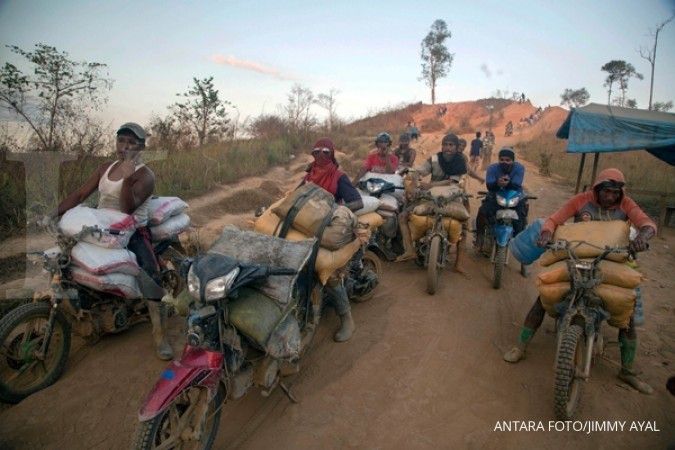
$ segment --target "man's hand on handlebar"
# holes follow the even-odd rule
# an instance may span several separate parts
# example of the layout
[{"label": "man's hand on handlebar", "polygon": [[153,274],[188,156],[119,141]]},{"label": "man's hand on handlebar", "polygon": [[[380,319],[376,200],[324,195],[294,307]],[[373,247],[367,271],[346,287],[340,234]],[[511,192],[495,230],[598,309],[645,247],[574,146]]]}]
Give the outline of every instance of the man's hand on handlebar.
[{"label": "man's hand on handlebar", "polygon": [[547,230],[543,230],[545,231],[542,231],[537,242],[537,246],[542,248],[547,246],[552,240],[552,232]]},{"label": "man's hand on handlebar", "polygon": [[655,233],[653,228],[649,226],[643,226],[640,230],[636,238],[629,243],[629,248],[631,252],[639,252],[646,251],[649,247],[648,240],[652,238]]}]

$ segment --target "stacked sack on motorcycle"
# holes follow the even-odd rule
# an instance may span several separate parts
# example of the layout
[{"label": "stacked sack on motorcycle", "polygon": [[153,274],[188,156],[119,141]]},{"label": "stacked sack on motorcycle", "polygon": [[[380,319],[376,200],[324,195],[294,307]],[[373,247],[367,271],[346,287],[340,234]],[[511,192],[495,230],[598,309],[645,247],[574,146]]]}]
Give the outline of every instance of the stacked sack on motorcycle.
[{"label": "stacked sack on motorcycle", "polygon": [[314,237],[320,238],[320,248],[316,258],[315,269],[322,284],[326,283],[329,277],[338,269],[344,266],[360,247],[361,243],[356,235],[358,223],[357,218],[347,207],[336,205],[332,195],[313,183],[307,183],[300,187],[272,205],[255,221],[254,226],[255,231],[269,235],[283,237],[292,241],[304,240]]},{"label": "stacked sack on motorcycle", "polygon": [[[462,201],[461,195],[463,192],[460,186],[452,185],[432,188],[430,194],[435,197],[442,197],[448,200],[443,205],[440,213],[444,216],[443,221],[443,225],[448,234],[448,238],[452,244],[456,243],[460,240],[461,236],[462,223],[469,219],[469,214]],[[434,221],[435,207],[433,201],[429,200],[422,200],[419,204],[415,206],[409,219],[409,223],[412,240],[415,241],[424,236],[427,231],[433,226]]]},{"label": "stacked sack on motorcycle", "polygon": [[148,224],[153,242],[158,242],[175,236],[187,230],[190,225],[190,217],[184,212],[188,207],[187,203],[177,197],[154,197],[150,198]]},{"label": "stacked sack on motorcycle", "polygon": [[141,294],[136,277],[140,270],[134,254],[126,249],[129,240],[134,231],[136,226],[133,216],[111,209],[96,209],[83,206],[78,206],[66,212],[62,217],[59,223],[59,228],[64,235],[71,237],[75,236],[82,231],[83,227],[98,227],[98,231],[85,234],[80,241],[73,248],[71,254],[71,275],[74,282],[91,288],[98,291],[105,292],[131,299],[140,298]]},{"label": "stacked sack on motorcycle", "polygon": [[[627,327],[634,308],[636,296],[635,290],[643,279],[642,274],[627,265],[627,255],[619,254],[611,254],[598,264],[603,282],[593,290],[602,299],[605,309],[611,316],[608,320],[608,324],[621,328]],[[582,258],[593,258],[599,256],[605,246],[616,247],[624,247],[628,245],[629,231],[629,223],[622,221],[592,221],[569,224],[558,227],[554,235],[554,240],[585,241],[594,246],[582,244],[575,249],[575,253]],[[549,250],[540,257],[540,264],[547,268],[538,275],[537,282],[541,303],[550,315],[556,316],[556,305],[563,300],[570,288],[570,280],[566,252]]]}]

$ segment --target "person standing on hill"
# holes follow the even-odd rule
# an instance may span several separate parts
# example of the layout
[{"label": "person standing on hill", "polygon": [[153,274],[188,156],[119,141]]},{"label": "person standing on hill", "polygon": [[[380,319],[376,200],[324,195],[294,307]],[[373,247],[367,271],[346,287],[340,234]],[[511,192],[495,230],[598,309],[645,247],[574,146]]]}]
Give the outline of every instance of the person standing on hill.
[{"label": "person standing on hill", "polygon": [[[591,190],[575,195],[545,221],[537,245],[543,247],[550,242],[557,227],[563,224],[570,218],[574,218],[574,222],[622,220],[630,222],[639,229],[637,237],[630,242],[630,249],[636,252],[647,250],[647,242],[656,234],[656,225],[624,191],[625,181],[623,173],[617,169],[611,168],[600,171]],[[650,394],[654,391],[648,384],[638,378],[639,372],[634,369],[634,362],[637,350],[637,333],[635,327],[635,313],[632,314],[627,329],[619,329],[619,343],[621,358],[621,367],[618,377],[641,393]],[[525,357],[526,348],[543,321],[546,310],[538,297],[527,315],[521,330],[517,345],[504,355],[504,360],[511,363],[516,363]]]},{"label": "person standing on hill", "polygon": [[157,354],[160,359],[167,360],[173,358],[173,351],[166,339],[166,328],[168,317],[166,306],[160,301],[165,294],[162,284],[159,264],[154,253],[149,230],[147,224],[150,198],[154,192],[155,176],[151,169],[139,161],[145,146],[146,132],[140,125],[130,122],[122,125],[116,133],[116,148],[118,159],[101,165],[80,188],[68,195],[58,206],[52,217],[56,218],[83,202],[95,191],[99,192],[98,208],[108,208],[132,215],[139,225],[129,241],[127,248],[136,255],[138,263],[142,270],[139,276],[139,285],[144,298],[146,299],[152,324]]},{"label": "person standing on hill", "polygon": [[472,140],[471,144],[470,155],[470,165],[475,172],[477,170],[482,149],[483,149],[483,142],[481,139],[481,133],[479,130],[476,134],[476,138]]},{"label": "person standing on hill", "polygon": [[394,150],[394,154],[399,160],[399,167],[404,168],[409,168],[413,167],[416,156],[416,150],[410,147],[410,136],[406,133],[402,133],[399,138],[399,145],[395,151]]},{"label": "person standing on hill", "polygon": [[359,172],[353,181],[353,185],[357,186],[361,178],[368,172],[388,174],[394,174],[398,167],[399,161],[397,156],[391,152],[392,139],[388,133],[383,132],[378,134],[375,140],[376,149],[369,154],[365,160]]}]

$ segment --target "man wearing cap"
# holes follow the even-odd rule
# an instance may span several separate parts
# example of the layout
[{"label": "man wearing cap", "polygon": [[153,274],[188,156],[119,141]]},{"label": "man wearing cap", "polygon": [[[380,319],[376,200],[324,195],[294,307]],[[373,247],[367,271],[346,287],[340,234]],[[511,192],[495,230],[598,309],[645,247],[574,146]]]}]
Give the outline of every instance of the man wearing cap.
[{"label": "man wearing cap", "polygon": [[[448,186],[459,183],[462,177],[467,174],[472,177],[478,179],[481,183],[486,181],[467,166],[467,156],[459,151],[459,147],[460,141],[457,135],[451,133],[443,137],[441,144],[441,151],[427,159],[422,166],[418,167],[416,171],[421,178],[431,174],[431,180],[428,182],[420,182],[419,187],[424,190],[428,190],[433,187]],[[403,261],[415,258],[415,251],[413,247],[408,221],[408,214],[414,206],[414,202],[406,207],[406,211],[399,216],[400,229],[403,237],[404,253],[396,261]],[[456,265],[456,270],[461,271],[458,264]]]},{"label": "man wearing cap", "polygon": [[140,125],[130,122],[122,125],[116,133],[116,160],[102,164],[87,180],[81,187],[66,197],[51,215],[54,219],[83,202],[95,191],[99,191],[98,207],[114,209],[133,216],[139,225],[129,241],[127,248],[136,255],[138,263],[142,270],[139,276],[139,284],[149,309],[158,356],[162,359],[167,360],[173,358],[173,350],[166,340],[165,334],[167,315],[165,307],[160,301],[165,294],[162,284],[159,265],[155,256],[147,226],[149,201],[154,190],[155,180],[154,173],[144,164],[140,162],[141,153],[145,147],[146,132]]},{"label": "man wearing cap", "polygon": [[[525,169],[523,165],[515,161],[515,154],[512,148],[505,147],[500,150],[498,156],[498,162],[490,165],[487,169],[486,174],[486,185],[489,192],[478,211],[476,219],[476,238],[475,245],[479,250],[482,246],[482,240],[484,235],[485,227],[494,220],[498,207],[495,194],[499,190],[504,189],[522,191],[525,173]],[[528,211],[527,201],[521,200],[515,209],[519,219],[513,223],[514,229],[514,234],[517,234],[525,228]]]},{"label": "man wearing cap", "polygon": [[393,154],[399,159],[399,167],[404,168],[409,168],[413,167],[416,156],[416,150],[410,147],[410,137],[408,133],[402,133],[399,138],[399,145]]},{"label": "man wearing cap", "polygon": [[[656,234],[656,225],[629,196],[625,195],[624,188],[625,180],[622,172],[613,167],[599,172],[591,190],[575,195],[545,221],[537,244],[543,247],[551,241],[556,228],[572,217],[575,222],[586,221],[605,221],[620,220],[629,221],[639,230],[637,237],[630,242],[630,249],[636,252],[647,250],[647,241]],[[619,343],[621,358],[621,368],[619,372],[619,378],[640,392],[646,394],[650,394],[654,391],[648,384],[638,378],[639,372],[634,369],[634,362],[637,351],[637,333],[635,327],[635,316],[632,315],[627,328],[619,330]],[[546,311],[538,297],[527,314],[516,345],[504,355],[504,360],[511,363],[516,363],[525,357],[526,348],[543,321]]]},{"label": "man wearing cap", "polygon": [[353,181],[353,185],[357,186],[362,177],[368,172],[388,174],[393,174],[398,168],[399,161],[398,157],[391,152],[392,139],[388,132],[381,132],[376,137],[375,141],[376,149],[370,152],[366,158],[359,172]]}]

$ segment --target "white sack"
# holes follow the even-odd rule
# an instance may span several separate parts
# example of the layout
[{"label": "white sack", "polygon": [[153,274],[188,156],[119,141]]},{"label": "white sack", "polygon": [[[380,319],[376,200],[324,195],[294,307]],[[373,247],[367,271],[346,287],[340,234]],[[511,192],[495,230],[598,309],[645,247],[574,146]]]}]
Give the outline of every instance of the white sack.
[{"label": "white sack", "polygon": [[140,269],[137,263],[136,257],[134,253],[126,249],[108,249],[84,242],[80,242],[73,247],[71,254],[72,262],[77,266],[93,274],[100,275],[112,273],[122,273],[134,276],[138,275]]},{"label": "white sack", "polygon": [[354,212],[355,215],[360,216],[368,213],[373,212],[380,206],[380,200],[377,198],[369,195],[359,190],[359,192],[361,195],[363,206],[362,208]]},{"label": "white sack", "polygon": [[181,233],[188,229],[191,223],[190,218],[187,214],[183,213],[170,218],[162,224],[150,227],[150,231],[153,243],[163,240],[168,239]]},{"label": "white sack", "polygon": [[66,212],[62,217],[59,223],[59,228],[61,232],[68,236],[73,236],[82,231],[83,226],[96,226],[102,230],[107,229],[114,230],[120,234],[111,234],[106,232],[91,234],[89,233],[82,237],[82,241],[97,245],[106,248],[125,248],[128,242],[135,230],[136,224],[135,220],[132,215],[129,215],[116,210],[104,208],[98,209],[82,206],[78,206]]},{"label": "white sack", "polygon": [[83,269],[76,267],[72,267],[71,272],[73,280],[77,283],[91,288],[95,290],[108,293],[130,299],[142,298],[142,295],[136,277],[127,274],[117,273],[113,273],[105,275],[98,275],[92,274]]},{"label": "white sack", "polygon": [[188,208],[188,204],[179,198],[177,197],[152,197],[149,202],[148,221],[149,226],[159,225],[167,220],[171,217],[181,214]]}]

